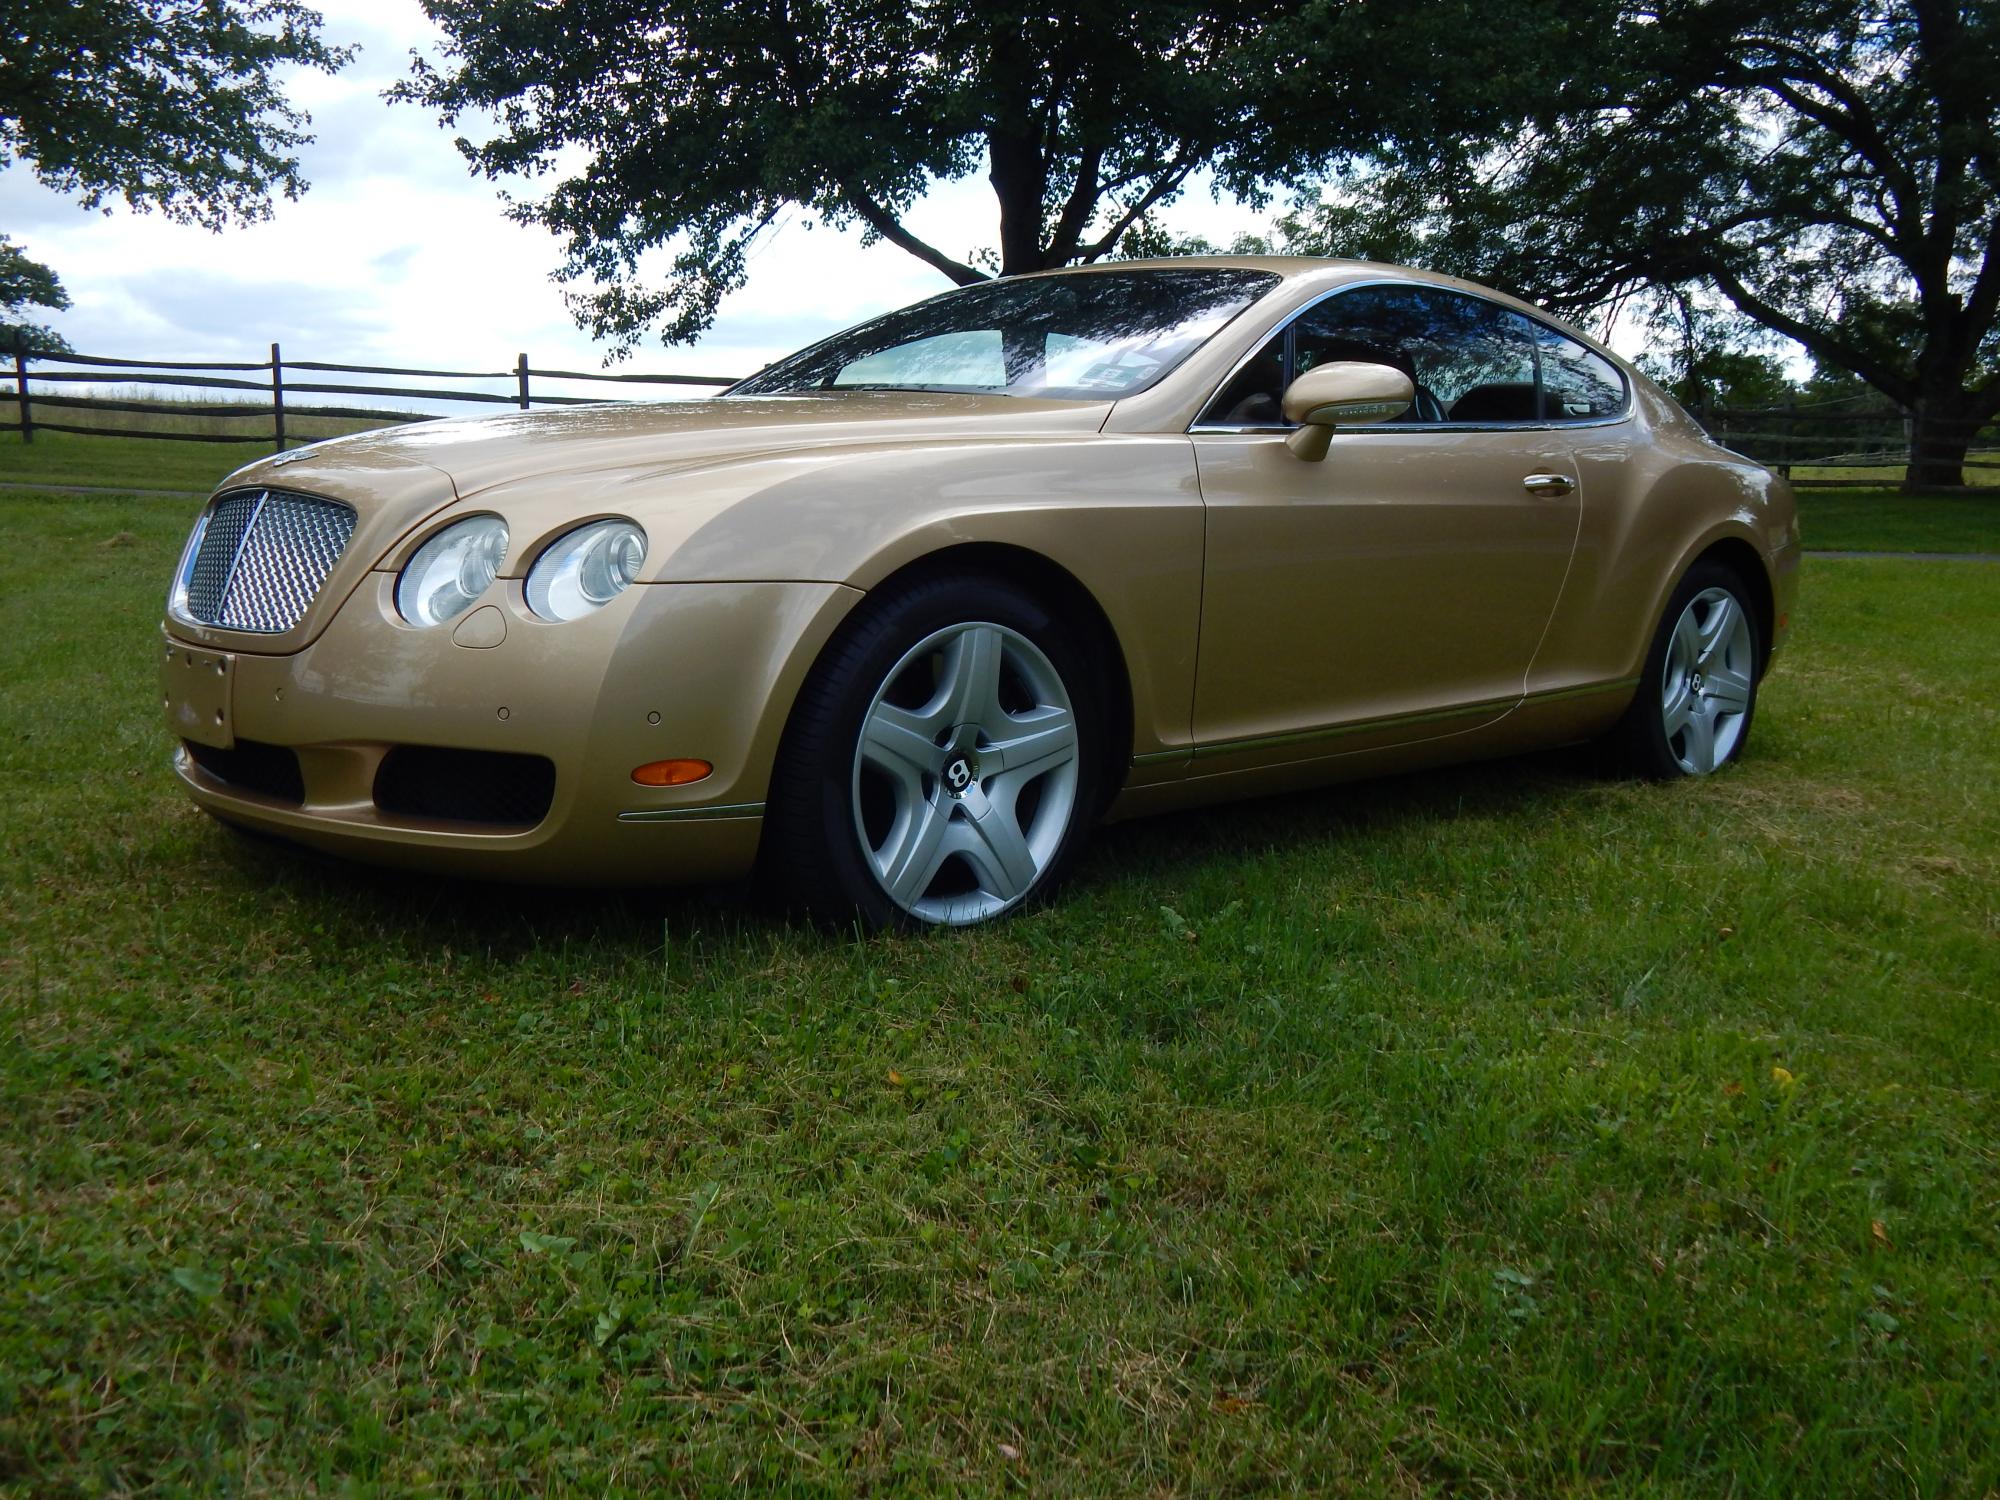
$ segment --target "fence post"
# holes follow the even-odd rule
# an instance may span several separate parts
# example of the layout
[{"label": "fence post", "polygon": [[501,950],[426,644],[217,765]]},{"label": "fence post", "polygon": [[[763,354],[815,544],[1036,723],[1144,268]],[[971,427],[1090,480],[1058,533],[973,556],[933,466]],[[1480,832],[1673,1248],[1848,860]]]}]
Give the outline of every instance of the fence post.
[{"label": "fence post", "polygon": [[27,370],[27,344],[25,331],[17,327],[14,331],[14,359],[17,388],[18,423],[24,443],[32,443],[34,433]]},{"label": "fence post", "polygon": [[529,378],[530,372],[528,356],[523,352],[517,355],[518,406],[522,411],[530,410]]},{"label": "fence post", "polygon": [[275,451],[284,452],[286,445],[286,436],[284,414],[284,395],[280,344],[274,341],[270,346],[270,360],[272,379]]}]

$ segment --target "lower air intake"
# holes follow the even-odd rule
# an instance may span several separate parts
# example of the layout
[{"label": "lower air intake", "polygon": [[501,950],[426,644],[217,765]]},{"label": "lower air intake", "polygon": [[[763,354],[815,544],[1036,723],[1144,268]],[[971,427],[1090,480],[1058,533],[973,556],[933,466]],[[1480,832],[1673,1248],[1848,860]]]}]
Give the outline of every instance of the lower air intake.
[{"label": "lower air intake", "polygon": [[232,748],[222,749],[184,740],[188,755],[201,770],[235,790],[256,794],[296,807],[304,802],[304,786],[298,759],[292,748],[239,739]]},{"label": "lower air intake", "polygon": [[374,802],[383,813],[496,827],[529,828],[541,823],[554,800],[555,772],[553,763],[544,757],[514,753],[458,750],[401,745],[391,750],[381,763],[374,785]]}]

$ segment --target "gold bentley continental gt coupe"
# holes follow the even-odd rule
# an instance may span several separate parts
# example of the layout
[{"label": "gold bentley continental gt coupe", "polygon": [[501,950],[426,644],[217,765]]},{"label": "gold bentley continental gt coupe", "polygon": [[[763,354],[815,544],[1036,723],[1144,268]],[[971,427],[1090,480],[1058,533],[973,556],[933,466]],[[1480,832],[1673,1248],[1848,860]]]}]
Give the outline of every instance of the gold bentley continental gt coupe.
[{"label": "gold bentley continental gt coupe", "polygon": [[184,786],[216,818],[341,855],[451,874],[539,882],[708,881],[757,872],[806,909],[876,925],[971,924],[1001,916],[1054,886],[1096,821],[1596,738],[1647,777],[1705,776],[1740,755],[1794,596],[1800,544],[1789,487],[1761,466],[1718,447],[1647,378],[1584,334],[1508,297],[1460,281],[1376,264],[1276,257],[1125,263],[992,281],[953,291],[830,337],[711,398],[447,420],[318,443],[239,470],[201,510],[172,583],[161,649],[164,705]]}]

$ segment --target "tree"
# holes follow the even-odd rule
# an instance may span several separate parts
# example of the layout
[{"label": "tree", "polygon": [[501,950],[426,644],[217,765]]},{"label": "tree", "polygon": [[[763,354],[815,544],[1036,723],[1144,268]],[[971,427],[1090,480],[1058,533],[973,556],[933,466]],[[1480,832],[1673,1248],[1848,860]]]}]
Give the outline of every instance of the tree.
[{"label": "tree", "polygon": [[[1456,55],[1440,65],[1431,45],[1471,1],[1412,8],[1374,0],[1277,0],[1260,8],[1202,0],[1079,0],[1060,6],[942,0],[549,0],[537,5],[423,0],[448,39],[440,62],[419,61],[393,95],[434,108],[448,127],[491,111],[498,129],[457,143],[475,172],[491,178],[558,176],[542,197],[509,200],[514,217],[564,236],[571,309],[594,336],[614,339],[622,353],[655,322],[671,344],[706,329],[722,295],[743,282],[749,249],[791,206],[903,248],[956,283],[1100,259],[1201,171],[1254,203],[1273,182],[1386,138],[1427,131],[1438,117],[1472,130],[1502,109],[1491,73]],[[972,249],[927,243],[908,227],[908,211],[932,184],[985,170],[998,202],[997,242]],[[1535,4],[1496,0],[1477,14],[1539,10]]]},{"label": "tree", "polygon": [[1820,365],[1850,372],[1909,411],[1913,429],[1909,487],[1960,484],[1965,450],[1979,428],[2000,413],[2000,9],[1987,0],[1878,0],[1601,0],[1601,15],[1579,13],[1572,69],[1527,130],[1501,148],[1470,136],[1418,160],[1387,163],[1354,191],[1296,225],[1295,245],[1339,245],[1461,270],[1563,309],[1580,310],[1637,294],[1662,300],[1709,295],[1805,348]]},{"label": "tree", "polygon": [[69,346],[47,326],[28,321],[25,314],[32,308],[59,310],[68,306],[70,301],[52,270],[28,257],[5,236],[0,236],[0,352],[21,347],[49,352],[62,352]]},{"label": "tree", "polygon": [[[305,187],[295,150],[309,141],[308,116],[286,103],[275,71],[286,64],[335,71],[351,57],[352,49],[328,46],[319,37],[320,16],[294,0],[0,0],[0,169],[23,161],[43,183],[96,209],[115,196],[134,207],[213,229],[268,216],[273,191],[295,199]],[[54,272],[0,239],[6,316],[27,305],[58,308],[69,305]]]}]

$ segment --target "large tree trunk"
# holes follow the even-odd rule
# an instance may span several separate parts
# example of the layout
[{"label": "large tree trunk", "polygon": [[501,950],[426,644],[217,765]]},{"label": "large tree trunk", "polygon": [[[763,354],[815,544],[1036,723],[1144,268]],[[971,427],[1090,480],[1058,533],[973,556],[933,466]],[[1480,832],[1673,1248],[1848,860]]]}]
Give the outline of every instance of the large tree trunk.
[{"label": "large tree trunk", "polygon": [[1045,269],[1041,231],[1048,166],[1037,138],[995,131],[988,133],[989,179],[999,200],[1001,268],[1003,277]]},{"label": "large tree trunk", "polygon": [[1911,408],[1910,461],[1903,486],[1906,493],[1941,487],[1955,487],[1964,485],[1964,462],[1982,418],[1972,398],[1954,383],[1923,391]]}]

